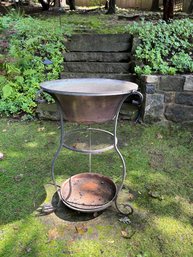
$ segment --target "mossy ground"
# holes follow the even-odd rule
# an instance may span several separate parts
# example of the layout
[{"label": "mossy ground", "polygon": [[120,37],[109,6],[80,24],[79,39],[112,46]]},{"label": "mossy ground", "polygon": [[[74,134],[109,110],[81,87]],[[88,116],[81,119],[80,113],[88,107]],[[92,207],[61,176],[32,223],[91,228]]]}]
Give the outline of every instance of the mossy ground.
[{"label": "mossy ground", "polygon": [[[108,256],[116,257],[141,256],[193,257],[193,132],[191,128],[182,128],[174,125],[165,127],[157,125],[146,126],[133,124],[128,122],[120,122],[118,132],[120,149],[126,161],[127,169],[127,177],[124,184],[124,188],[120,196],[120,201],[131,201],[134,208],[134,214],[130,216],[131,224],[125,224],[119,220],[122,216],[111,207],[95,218],[85,214],[78,214],[63,207],[55,213],[40,217],[36,215],[36,209],[44,203],[49,203],[55,191],[54,187],[50,185],[51,179],[50,169],[52,157],[57,149],[59,138],[59,124],[55,122],[34,121],[28,122],[1,118],[0,123],[0,151],[4,153],[4,159],[0,161],[0,204],[1,208],[0,215],[0,256],[7,257],[16,257],[27,256],[36,257],[65,256],[88,257]],[[87,171],[88,167],[88,156],[65,150],[62,150],[56,164],[56,178],[59,182],[78,172]],[[121,166],[119,158],[111,152],[93,157],[93,169],[117,180],[121,173]],[[72,124],[67,124],[67,128],[71,128]]]}]

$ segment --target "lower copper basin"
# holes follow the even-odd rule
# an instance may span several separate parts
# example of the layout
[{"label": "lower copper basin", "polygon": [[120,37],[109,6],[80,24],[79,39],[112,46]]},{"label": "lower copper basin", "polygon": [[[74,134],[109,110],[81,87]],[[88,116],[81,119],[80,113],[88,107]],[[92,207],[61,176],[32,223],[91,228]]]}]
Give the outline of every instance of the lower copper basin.
[{"label": "lower copper basin", "polygon": [[78,78],[80,79],[65,79],[52,81],[48,81],[41,84],[41,88],[53,96],[57,100],[61,107],[64,114],[64,118],[69,121],[74,122],[91,124],[92,123],[102,123],[106,121],[112,120],[115,116],[117,112],[119,106],[124,97],[133,91],[136,91],[138,87],[135,83],[125,81],[108,79],[84,79]]},{"label": "lower copper basin", "polygon": [[95,173],[80,173],[70,178],[62,184],[60,192],[63,202],[69,207],[73,209],[85,212],[89,212],[102,210],[108,207],[112,202],[115,198],[116,194],[116,187],[114,183],[108,177]]}]

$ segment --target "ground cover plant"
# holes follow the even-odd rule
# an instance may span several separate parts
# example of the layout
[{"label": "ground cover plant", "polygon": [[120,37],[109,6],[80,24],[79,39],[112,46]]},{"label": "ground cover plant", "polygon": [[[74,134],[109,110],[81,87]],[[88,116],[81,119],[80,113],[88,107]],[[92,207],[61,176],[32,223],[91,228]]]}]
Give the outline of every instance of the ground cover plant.
[{"label": "ground cover plant", "polygon": [[[0,162],[0,255],[5,257],[32,256],[40,257],[55,256],[97,257],[101,256],[132,257],[157,257],[166,256],[170,257],[193,256],[193,153],[193,133],[192,128],[184,128],[174,125],[163,127],[156,125],[146,126],[123,122],[119,122],[118,133],[120,150],[125,158],[127,167],[127,175],[120,201],[131,201],[135,211],[129,218],[131,223],[127,225],[121,221],[121,217],[112,207],[93,219],[89,220],[77,220],[83,215],[71,213],[71,221],[65,215],[67,210],[63,210],[63,220],[57,212],[46,216],[37,216],[36,209],[44,203],[49,203],[55,191],[54,187],[50,184],[51,180],[50,168],[52,157],[56,150],[59,143],[59,124],[55,122],[36,121],[28,122],[0,118],[0,152],[4,153],[4,157]],[[78,172],[84,172],[88,170],[88,156],[69,151],[63,150],[56,164],[56,179],[60,182]],[[118,181],[121,172],[120,161],[113,153],[107,152],[101,155],[93,157],[93,169]],[[70,129],[75,126],[67,123],[65,128]],[[110,125],[105,125],[105,129],[110,129]]]},{"label": "ground cover plant", "polygon": [[173,75],[177,73],[189,73],[193,72],[193,30],[193,24],[191,20],[186,19],[184,20],[180,20],[170,21],[170,24],[163,21],[159,21],[156,25],[151,22],[134,23],[133,26],[128,26],[128,31],[137,37],[140,41],[137,46],[134,54],[138,63],[135,68],[135,72],[140,75],[141,74],[168,74]]},{"label": "ground cover plant", "polygon": [[[58,79],[62,68],[64,45],[64,35],[70,34],[70,29],[66,28],[63,32],[58,28],[53,27],[52,24],[47,21],[42,21],[28,17],[20,16],[18,13],[12,12],[8,15],[0,18],[0,28],[1,38],[0,43],[3,51],[0,54],[0,92],[1,98],[0,107],[0,111],[9,114],[24,112],[29,114],[33,113],[36,106],[35,100],[37,91],[38,91],[40,82],[47,80]],[[47,65],[43,63],[48,59],[51,61],[53,65]]]}]

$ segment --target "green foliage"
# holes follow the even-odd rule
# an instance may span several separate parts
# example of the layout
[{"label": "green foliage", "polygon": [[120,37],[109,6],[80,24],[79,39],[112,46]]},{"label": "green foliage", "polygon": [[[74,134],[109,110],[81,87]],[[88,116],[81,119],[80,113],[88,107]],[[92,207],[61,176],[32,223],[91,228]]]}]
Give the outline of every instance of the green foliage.
[{"label": "green foliage", "polygon": [[[35,98],[40,82],[47,80],[58,79],[60,74],[63,60],[64,42],[64,34],[59,28],[55,27],[47,21],[40,20],[29,17],[23,17],[19,14],[15,14],[12,12],[8,15],[0,18],[0,30],[2,37],[0,41],[1,46],[6,46],[6,52],[2,52],[0,56],[0,112],[3,112],[7,114],[23,112],[31,114],[36,106]],[[51,60],[52,64],[50,65],[44,65],[43,62],[46,59]],[[69,34],[69,30],[65,32]]]},{"label": "green foliage", "polygon": [[157,73],[164,74],[168,74],[172,75],[176,73],[188,73],[193,72],[193,55],[192,51],[193,47],[193,23],[188,19],[182,20],[175,20],[168,23],[160,20],[156,25],[151,22],[134,23],[133,26],[127,26],[128,31],[140,39],[140,42],[137,48],[136,47],[135,55],[137,63],[135,70],[137,74],[152,74]]}]

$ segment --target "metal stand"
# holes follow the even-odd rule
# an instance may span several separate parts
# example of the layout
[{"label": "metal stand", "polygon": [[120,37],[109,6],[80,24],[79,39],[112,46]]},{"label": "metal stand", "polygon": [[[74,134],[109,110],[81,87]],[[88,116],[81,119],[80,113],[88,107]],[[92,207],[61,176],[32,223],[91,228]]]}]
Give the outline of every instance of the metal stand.
[{"label": "metal stand", "polygon": [[[123,157],[117,145],[118,142],[117,137],[117,129],[118,119],[121,107],[123,103],[127,98],[137,94],[140,98],[142,101],[143,97],[142,94],[137,91],[132,91],[132,92],[125,96],[118,106],[117,112],[114,118],[114,133],[99,129],[95,129],[90,127],[87,129],[90,135],[91,135],[92,131],[97,131],[101,132],[106,133],[113,137],[113,144],[110,146],[103,149],[93,150],[91,148],[92,143],[91,140],[91,136],[89,140],[90,147],[86,150],[82,149],[77,149],[67,145],[65,142],[65,137],[67,137],[68,133],[65,134],[64,127],[64,121],[63,112],[59,102],[55,99],[59,110],[60,116],[60,122],[61,126],[60,128],[61,132],[60,137],[60,143],[58,148],[53,158],[52,163],[51,169],[52,177],[55,187],[60,199],[59,204],[58,202],[59,205],[61,200],[65,203],[65,202],[62,197],[61,193],[61,189],[56,183],[54,172],[55,166],[55,162],[62,148],[63,147],[64,147],[73,151],[81,152],[89,154],[89,173],[92,172],[91,169],[92,154],[96,154],[101,153],[110,149],[114,149],[118,155],[122,163],[122,178],[120,184],[117,188],[115,196],[112,200],[115,204],[116,210],[122,214],[127,215],[128,215],[133,213],[133,209],[129,204],[125,205],[124,206],[127,211],[128,212],[122,212],[118,206],[118,196],[123,186],[124,181],[126,176],[126,165]],[[105,205],[100,208],[96,209],[93,209],[93,212],[102,210],[106,208],[112,204],[111,201],[107,204],[103,204]],[[92,209],[87,209],[89,210],[84,210],[84,212],[92,212]],[[79,208],[77,210],[81,212],[81,208]],[[80,130],[76,130],[77,133]],[[72,208],[76,210],[76,209],[76,207]]]}]

